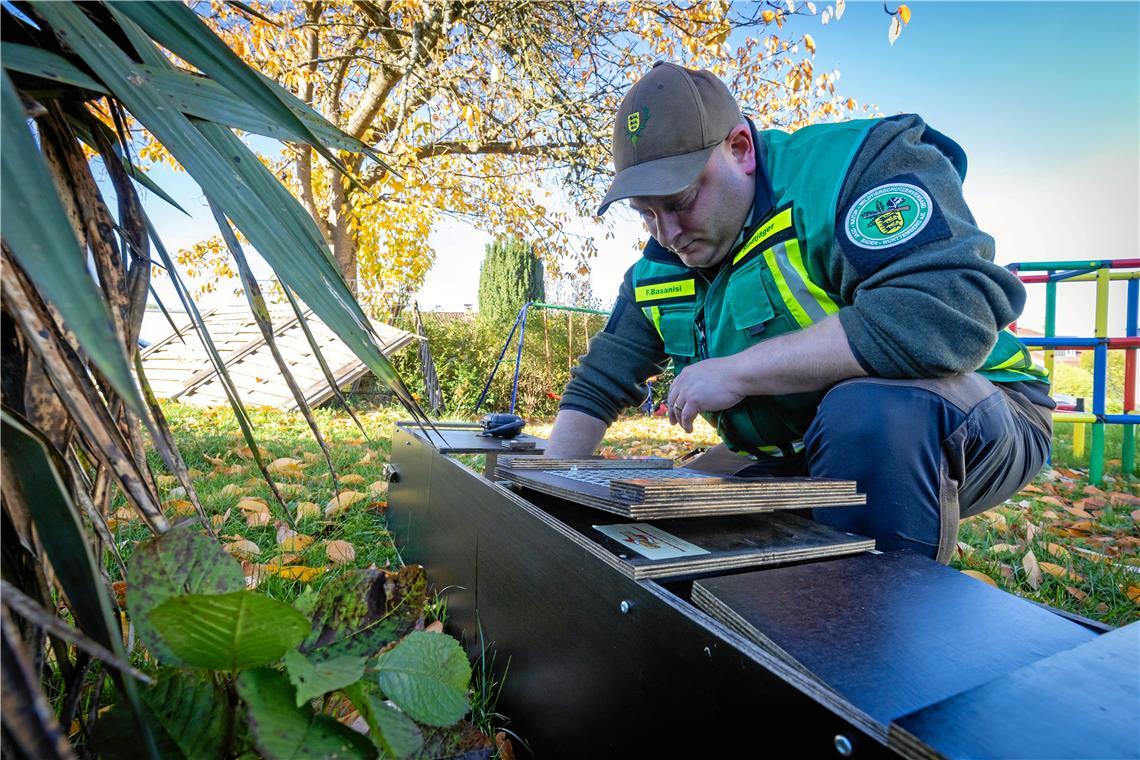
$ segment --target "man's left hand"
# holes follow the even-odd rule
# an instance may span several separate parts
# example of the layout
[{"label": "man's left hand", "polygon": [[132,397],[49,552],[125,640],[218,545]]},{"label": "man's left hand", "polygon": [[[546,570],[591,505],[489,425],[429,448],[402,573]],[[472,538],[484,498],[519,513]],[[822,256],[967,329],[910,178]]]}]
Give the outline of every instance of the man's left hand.
[{"label": "man's left hand", "polygon": [[670,424],[680,424],[688,434],[693,431],[693,422],[699,413],[717,411],[729,408],[740,402],[746,394],[736,381],[734,357],[707,359],[688,366],[672,381],[667,401]]}]

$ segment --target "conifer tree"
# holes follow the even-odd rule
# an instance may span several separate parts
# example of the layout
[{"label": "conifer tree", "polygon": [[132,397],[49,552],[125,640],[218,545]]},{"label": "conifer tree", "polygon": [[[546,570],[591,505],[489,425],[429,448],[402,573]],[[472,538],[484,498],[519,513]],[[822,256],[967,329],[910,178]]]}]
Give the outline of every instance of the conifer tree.
[{"label": "conifer tree", "polygon": [[526,301],[540,301],[544,298],[543,265],[530,244],[515,237],[499,238],[485,247],[486,255],[481,267],[478,299],[480,318],[495,324],[510,324]]}]

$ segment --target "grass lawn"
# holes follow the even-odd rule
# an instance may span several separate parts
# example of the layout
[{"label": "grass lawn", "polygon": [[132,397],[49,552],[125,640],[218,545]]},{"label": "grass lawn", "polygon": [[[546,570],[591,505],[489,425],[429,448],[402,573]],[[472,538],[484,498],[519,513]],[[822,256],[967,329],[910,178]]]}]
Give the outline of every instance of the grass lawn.
[{"label": "grass lawn", "polygon": [[[318,588],[345,568],[396,567],[401,562],[384,517],[387,504],[383,468],[388,460],[393,423],[405,415],[393,409],[359,410],[363,433],[344,412],[316,411],[340,479],[340,487],[354,503],[325,512],[335,494],[325,460],[302,417],[269,409],[251,409],[258,438],[292,513],[301,513],[296,537],[285,528],[280,510],[252,460],[229,408],[205,410],[169,403],[165,408],[202,502],[225,545],[244,562],[249,585],[289,602],[309,588]],[[1015,594],[1114,625],[1140,619],[1140,483],[1122,478],[1119,461],[1120,429],[1109,427],[1109,481],[1102,490],[1086,485],[1085,474],[1073,459],[1066,429],[1058,431],[1057,469],[1047,469],[1023,492],[996,509],[963,522],[953,566]],[[715,433],[701,421],[691,436],[661,418],[628,416],[612,427],[603,443],[603,454],[678,457],[695,447],[715,444]],[[147,530],[124,509],[110,523],[124,558]],[[160,491],[173,521],[189,506],[171,476],[159,476]],[[550,431],[549,419],[530,422],[527,431],[543,437]],[[155,473],[165,472],[156,454],[150,462]],[[117,567],[110,567],[114,580],[119,580]]]}]

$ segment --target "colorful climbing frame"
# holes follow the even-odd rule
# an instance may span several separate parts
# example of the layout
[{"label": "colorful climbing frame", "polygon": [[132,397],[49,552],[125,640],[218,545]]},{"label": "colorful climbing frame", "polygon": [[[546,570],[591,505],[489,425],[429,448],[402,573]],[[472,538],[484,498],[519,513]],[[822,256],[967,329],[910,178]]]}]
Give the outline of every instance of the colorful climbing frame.
[{"label": "colorful climbing frame", "polygon": [[[1103,479],[1105,458],[1105,424],[1123,424],[1122,471],[1131,478],[1135,471],[1135,426],[1140,420],[1136,405],[1137,351],[1140,346],[1138,327],[1138,309],[1140,305],[1140,259],[1073,261],[1017,262],[1007,266],[1026,284],[1044,283],[1046,288],[1046,309],[1044,338],[1020,338],[1027,347],[1045,349],[1045,365],[1052,375],[1055,350],[1090,350],[1094,351],[1092,412],[1054,412],[1054,420],[1074,423],[1074,452],[1083,451],[1085,425],[1092,425],[1089,482],[1099,485]],[[1094,338],[1057,337],[1055,332],[1058,283],[1095,280],[1096,290]],[[1124,401],[1122,414],[1106,414],[1106,393],[1108,374],[1108,353],[1111,349],[1125,351]],[[1126,335],[1122,337],[1108,336],[1109,283],[1114,280],[1127,280]]]}]

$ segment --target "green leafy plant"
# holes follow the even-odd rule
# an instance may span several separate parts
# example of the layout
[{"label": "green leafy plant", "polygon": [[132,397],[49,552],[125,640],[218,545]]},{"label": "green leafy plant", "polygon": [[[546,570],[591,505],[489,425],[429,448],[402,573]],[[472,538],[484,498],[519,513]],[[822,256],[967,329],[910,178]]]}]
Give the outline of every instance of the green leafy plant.
[{"label": "green leafy plant", "polygon": [[[422,631],[427,594],[423,567],[408,566],[393,574],[371,569],[349,573],[292,606],[251,590],[227,590],[242,572],[236,559],[216,556],[212,538],[185,526],[146,541],[129,561],[129,577],[143,581],[162,576],[164,589],[213,589],[214,593],[129,594],[128,611],[150,651],[163,653],[163,667],[142,693],[142,701],[161,738],[187,757],[240,755],[251,748],[265,758],[330,757],[408,757],[439,756],[425,750],[425,731],[434,737],[436,747],[468,737],[471,726],[461,721],[470,708],[471,668],[461,644],[447,635]],[[100,750],[115,746],[130,727],[116,706],[96,730]],[[349,706],[359,714],[368,736],[354,730],[325,710],[331,705]]]}]

